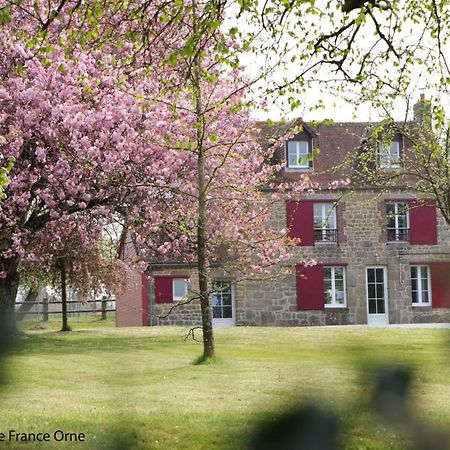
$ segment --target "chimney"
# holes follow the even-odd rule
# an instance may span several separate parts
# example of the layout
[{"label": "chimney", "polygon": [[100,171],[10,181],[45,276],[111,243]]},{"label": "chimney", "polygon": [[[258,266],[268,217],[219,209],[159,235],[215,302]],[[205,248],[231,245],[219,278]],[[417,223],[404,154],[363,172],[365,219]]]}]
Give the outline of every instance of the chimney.
[{"label": "chimney", "polygon": [[431,102],[425,99],[425,94],[422,93],[419,100],[415,103],[413,107],[414,119],[415,122],[423,124],[425,122],[431,122]]}]

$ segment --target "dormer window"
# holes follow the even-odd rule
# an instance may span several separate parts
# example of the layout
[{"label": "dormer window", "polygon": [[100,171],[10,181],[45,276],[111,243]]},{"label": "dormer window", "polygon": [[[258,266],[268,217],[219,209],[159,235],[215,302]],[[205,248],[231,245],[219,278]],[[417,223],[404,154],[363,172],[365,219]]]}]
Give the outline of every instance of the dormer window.
[{"label": "dormer window", "polygon": [[400,139],[395,139],[392,142],[380,143],[379,142],[378,147],[379,167],[384,170],[399,169],[402,167],[402,143]]},{"label": "dormer window", "polygon": [[312,169],[312,146],[310,140],[292,140],[287,142],[287,167],[290,169]]}]

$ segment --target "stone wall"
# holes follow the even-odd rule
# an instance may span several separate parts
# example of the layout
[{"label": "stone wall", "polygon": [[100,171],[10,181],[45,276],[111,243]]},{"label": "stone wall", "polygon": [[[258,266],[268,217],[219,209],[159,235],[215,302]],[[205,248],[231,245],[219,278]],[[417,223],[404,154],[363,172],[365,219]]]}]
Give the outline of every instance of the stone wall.
[{"label": "stone wall", "polygon": [[[338,217],[338,224],[345,223],[344,240],[340,239],[338,244],[317,244],[313,247],[300,246],[295,249],[292,265],[311,259],[324,263],[346,263],[347,308],[326,308],[322,311],[298,311],[296,299],[296,282],[294,274],[274,283],[244,283],[237,287],[237,323],[252,325],[278,325],[283,326],[363,324],[367,323],[366,266],[386,266],[388,281],[388,299],[390,323],[435,322],[450,321],[450,309],[444,309],[411,305],[410,262],[425,262],[450,261],[450,228],[438,213],[438,245],[414,245],[386,242],[384,220],[381,215],[385,199],[411,199],[412,195],[401,192],[382,194],[376,191],[346,194],[342,199],[342,205],[337,211],[345,217]],[[273,212],[271,224],[280,228],[285,228],[285,204],[278,204]],[[313,199],[337,199],[337,194],[322,193],[307,198]]]},{"label": "stone wall", "polygon": [[[411,199],[412,195],[403,192],[383,193],[376,191],[352,192],[343,196],[338,212],[338,224],[346,228],[340,231],[339,244],[317,244],[313,247],[299,246],[294,249],[294,256],[289,265],[293,267],[300,262],[313,259],[322,263],[346,263],[347,308],[326,308],[322,311],[298,311],[296,297],[296,281],[294,272],[274,281],[247,281],[238,283],[235,288],[236,325],[281,326],[335,325],[358,324],[367,324],[366,266],[387,266],[389,323],[438,322],[450,322],[450,309],[417,306],[412,307],[411,299],[410,262],[427,262],[450,261],[450,229],[438,212],[438,245],[414,245],[386,242],[383,212],[385,199]],[[191,304],[176,308],[167,318],[155,320],[159,324],[195,325],[201,322],[199,303],[197,299]],[[285,203],[278,203],[274,208],[269,225],[282,229],[286,228]],[[186,268],[153,269],[153,275],[166,275],[187,274]],[[338,193],[315,193],[307,198],[322,200],[338,198]],[[172,305],[154,305],[153,315],[164,315]],[[195,271],[191,271],[191,296],[198,290],[198,278]],[[223,279],[227,275],[218,271],[215,276]]]},{"label": "stone wall", "polygon": [[[154,293],[150,285],[149,299],[151,323],[154,325],[172,325],[193,326],[201,324],[201,313],[199,300],[195,297],[198,297],[198,273],[194,268],[176,267],[158,268],[153,268],[151,272],[151,276],[165,275],[176,276],[183,276],[188,274],[190,277],[188,295],[192,302],[185,305],[176,306],[178,303],[171,303],[155,304],[154,299]],[[175,306],[169,314],[169,310]]]}]

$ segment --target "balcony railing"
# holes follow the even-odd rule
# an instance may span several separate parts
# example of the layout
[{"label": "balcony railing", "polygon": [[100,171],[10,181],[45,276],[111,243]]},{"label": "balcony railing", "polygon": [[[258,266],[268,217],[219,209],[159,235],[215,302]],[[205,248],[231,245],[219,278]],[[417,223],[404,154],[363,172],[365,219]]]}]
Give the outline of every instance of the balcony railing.
[{"label": "balcony railing", "polygon": [[325,229],[319,228],[321,229],[315,229],[315,242],[332,243],[337,243],[337,229]]},{"label": "balcony railing", "polygon": [[390,242],[409,242],[410,240],[410,230],[407,228],[388,228],[387,231],[387,241]]}]

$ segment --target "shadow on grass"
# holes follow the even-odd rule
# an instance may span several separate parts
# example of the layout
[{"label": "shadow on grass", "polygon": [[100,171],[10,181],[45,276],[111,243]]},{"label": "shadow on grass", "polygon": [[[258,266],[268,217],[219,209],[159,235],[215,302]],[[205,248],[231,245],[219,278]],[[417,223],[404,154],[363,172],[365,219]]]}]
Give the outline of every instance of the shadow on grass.
[{"label": "shadow on grass", "polygon": [[211,357],[206,357],[202,355],[198,357],[192,362],[192,365],[197,366],[205,365],[206,366],[222,366],[224,363],[223,359],[217,356]]},{"label": "shadow on grass", "polygon": [[165,348],[173,348],[174,344],[179,344],[180,340],[175,337],[157,336],[106,336],[98,332],[90,330],[84,331],[75,331],[69,333],[57,331],[41,332],[38,334],[25,334],[14,347],[14,355],[43,355],[74,354],[78,355],[87,354],[92,354],[96,352],[128,352],[132,349],[137,350],[147,350],[158,349],[159,352]]}]

